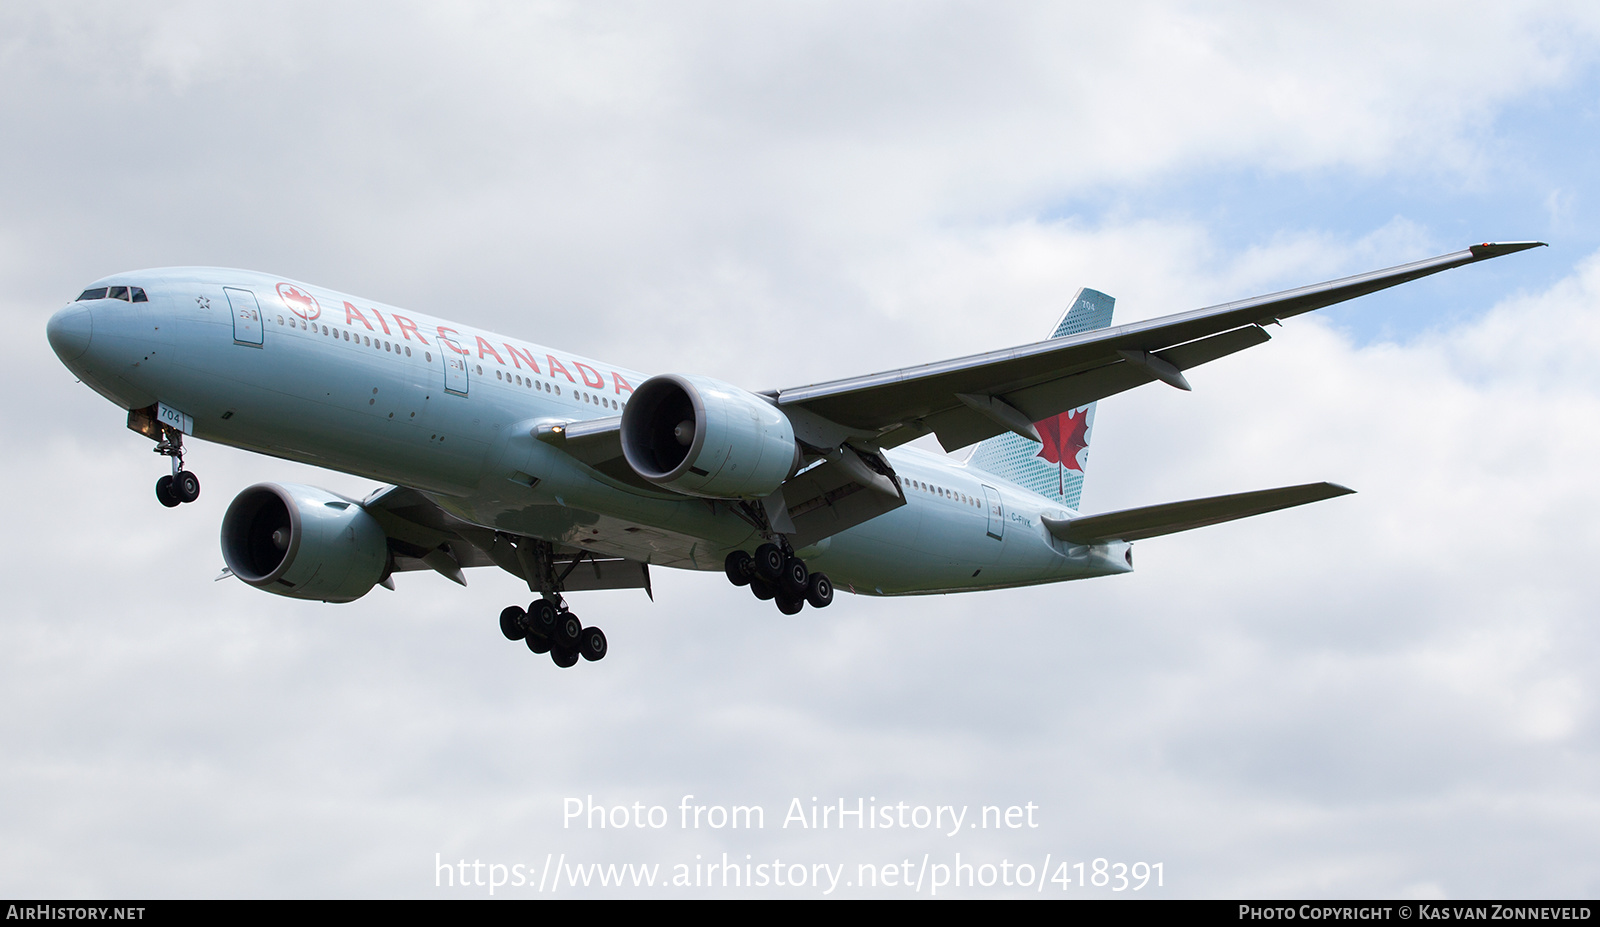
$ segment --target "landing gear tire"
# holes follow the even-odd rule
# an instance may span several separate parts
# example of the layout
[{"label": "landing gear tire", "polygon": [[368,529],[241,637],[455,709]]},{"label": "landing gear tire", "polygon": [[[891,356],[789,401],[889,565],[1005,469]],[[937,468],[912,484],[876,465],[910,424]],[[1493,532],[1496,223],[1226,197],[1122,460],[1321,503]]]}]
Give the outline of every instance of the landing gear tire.
[{"label": "landing gear tire", "polygon": [[826,608],[833,600],[833,586],[825,574],[819,573],[812,573],[809,578],[806,589],[805,598],[814,608]]},{"label": "landing gear tire", "polygon": [[502,611],[499,618],[501,631],[508,640],[515,641],[522,640],[527,636],[523,624],[526,614],[523,609],[517,606],[509,606]]},{"label": "landing gear tire", "polygon": [[786,558],[781,583],[781,587],[784,593],[791,597],[798,598],[807,594],[809,573],[804,562],[796,557]]},{"label": "landing gear tire", "polygon": [[161,504],[166,507],[177,507],[181,502],[174,491],[174,477],[170,475],[164,475],[157,480],[155,488],[156,497]]},{"label": "landing gear tire", "polygon": [[603,631],[595,627],[583,628],[579,644],[579,652],[584,659],[592,662],[602,660],[607,652],[607,641]]},{"label": "landing gear tire", "polygon": [[742,550],[736,550],[729,554],[725,561],[725,573],[730,582],[736,586],[744,586],[750,583],[753,570],[754,558],[748,553]]},{"label": "landing gear tire", "polygon": [[573,666],[578,662],[579,656],[578,651],[565,648],[552,648],[550,651],[551,660],[559,667],[564,668],[569,668]]},{"label": "landing gear tire", "polygon": [[765,581],[759,578],[754,578],[750,583],[750,589],[756,598],[764,601],[773,599],[776,594],[776,590],[769,584]]},{"label": "landing gear tire", "polygon": [[755,575],[769,583],[775,585],[779,583],[783,576],[787,558],[778,546],[770,543],[759,545],[754,556],[754,569]]},{"label": "landing gear tire", "polygon": [[532,653],[539,654],[544,654],[550,652],[551,648],[550,644],[548,640],[535,634],[530,633],[526,635],[525,640],[526,646]]},{"label": "landing gear tire", "polygon": [[186,470],[182,470],[173,476],[172,493],[180,503],[191,503],[197,500],[200,494],[200,482],[195,474]]},{"label": "landing gear tire", "polygon": [[541,599],[530,603],[527,613],[526,627],[530,633],[530,637],[537,636],[547,640],[554,638],[556,625],[560,613],[554,603],[547,599]]},{"label": "landing gear tire", "polygon": [[583,626],[577,617],[569,612],[560,616],[557,620],[552,638],[552,650],[561,649],[571,650],[575,653],[579,647],[583,632]]},{"label": "landing gear tire", "polygon": [[776,604],[780,612],[786,615],[795,615],[801,612],[805,604],[805,599],[785,595],[776,597]]}]

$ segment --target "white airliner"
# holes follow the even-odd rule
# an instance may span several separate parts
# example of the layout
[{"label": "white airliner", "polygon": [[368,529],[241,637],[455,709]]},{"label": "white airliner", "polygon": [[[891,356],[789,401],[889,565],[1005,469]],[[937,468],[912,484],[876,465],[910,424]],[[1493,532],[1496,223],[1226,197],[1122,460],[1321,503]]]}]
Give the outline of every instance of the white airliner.
[{"label": "white airliner", "polygon": [[[501,631],[565,667],[606,655],[606,637],[567,610],[565,592],[650,587],[650,566],[720,571],[788,614],[831,604],[834,584],[868,596],[943,593],[1046,583],[1132,571],[1131,542],[1338,496],[1352,490],[1325,482],[1083,516],[1077,510],[1097,400],[1155,380],[1188,390],[1182,371],[1269,340],[1265,325],[1444,270],[1538,246],[1539,242],[1493,243],[1368,274],[1113,328],[1111,297],[1083,289],[1046,341],[921,366],[787,389],[753,392],[703,376],[644,373],[282,278],[226,268],[170,268],[120,274],[97,281],[48,321],[50,346],[77,377],[128,412],[128,427],[153,440],[172,465],[155,487],[164,506],[195,500],[200,482],[183,464],[186,435],[391,483],[359,501],[306,485],[262,483],[246,488],[229,504],[221,528],[226,572],[259,589],[294,598],[348,603],[407,570],[432,569],[464,585],[463,568],[494,565],[524,579],[539,599],[501,612]],[[930,432],[947,451],[978,444],[965,462],[900,446]]]}]

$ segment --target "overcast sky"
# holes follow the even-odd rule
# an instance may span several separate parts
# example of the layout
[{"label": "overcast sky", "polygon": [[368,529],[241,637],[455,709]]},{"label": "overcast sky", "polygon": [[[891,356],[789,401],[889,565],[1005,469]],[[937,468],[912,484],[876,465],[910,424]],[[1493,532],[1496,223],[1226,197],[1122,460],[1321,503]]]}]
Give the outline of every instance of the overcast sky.
[{"label": "overcast sky", "polygon": [[[708,861],[845,866],[834,896],[903,897],[916,889],[853,885],[863,865],[1048,864],[1044,898],[1112,895],[1078,883],[1094,862],[1162,864],[1159,896],[1593,897],[1600,889],[1600,586],[1600,366],[1600,17],[1589,3],[1447,2],[1300,5],[843,3],[243,4],[6,3],[0,10],[0,308],[10,338],[15,403],[0,465],[12,492],[0,556],[0,894],[65,897],[488,897],[487,886],[445,887],[435,860],[518,866],[537,883],[548,862],[659,865],[661,881]],[[478,570],[467,588],[414,573],[347,606],[292,602],[217,576],[219,518],[234,494],[256,480],[298,480],[359,496],[373,483],[198,443],[188,457],[206,487],[198,504],[164,510],[150,489],[166,464],[48,350],[44,321],[93,278],[134,268],[194,264],[256,268],[648,370],[709,374],[763,390],[1038,340],[1079,285],[1111,292],[1124,322],[1391,265],[1498,238],[1553,244],[1288,322],[1269,344],[1191,373],[1193,394],[1152,386],[1101,403],[1083,504],[1090,512],[1327,478],[1358,495],[1138,545],[1136,574],[1026,590],[891,600],[840,595],[833,608],[786,618],[715,575],[655,571],[655,604],[636,591],[574,595],[574,611],[609,634],[609,658],[564,671],[499,636],[496,614],[528,594],[512,576]],[[1036,828],[813,830],[781,825],[792,800],[1035,808]],[[563,827],[564,799],[592,795],[598,804],[662,806],[672,819],[663,829]],[[679,827],[682,798],[765,808],[763,830]],[[588,896],[818,896],[803,887],[587,889]],[[1000,885],[959,890],[979,897],[1040,891]],[[534,886],[498,888],[496,897],[549,897]]]}]

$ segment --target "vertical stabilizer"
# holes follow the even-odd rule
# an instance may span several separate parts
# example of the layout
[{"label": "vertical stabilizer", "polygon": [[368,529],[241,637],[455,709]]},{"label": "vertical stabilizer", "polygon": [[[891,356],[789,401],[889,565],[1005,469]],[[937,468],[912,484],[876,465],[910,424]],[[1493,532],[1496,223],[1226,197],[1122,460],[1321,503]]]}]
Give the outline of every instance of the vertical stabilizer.
[{"label": "vertical stabilizer", "polygon": [[[1046,497],[1057,500],[1066,508],[1078,510],[1096,404],[1091,404],[1033,424],[1046,441],[1042,444],[1010,432],[978,443],[968,463],[969,467],[991,473]],[[1115,299],[1103,293],[1084,287],[1077,295],[1052,332],[1051,339],[1107,327],[1111,322]]]}]

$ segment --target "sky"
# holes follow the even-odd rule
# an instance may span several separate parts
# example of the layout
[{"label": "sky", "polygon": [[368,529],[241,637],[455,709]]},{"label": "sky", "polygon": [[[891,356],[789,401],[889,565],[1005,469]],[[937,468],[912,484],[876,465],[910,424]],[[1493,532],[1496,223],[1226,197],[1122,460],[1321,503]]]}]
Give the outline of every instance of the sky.
[{"label": "sky", "polygon": [[[9,3],[0,9],[0,294],[18,403],[0,461],[12,493],[0,555],[0,895],[64,898],[1021,897],[1592,898],[1600,889],[1600,595],[1592,565],[1600,555],[1600,221],[1600,14],[1588,3],[1454,1],[1318,4],[632,3],[406,4]],[[894,600],[849,596],[789,619],[715,575],[655,570],[653,604],[635,590],[574,595],[573,610],[608,633],[608,659],[564,671],[500,637],[495,616],[528,593],[512,576],[475,570],[466,588],[414,573],[349,605],[296,602],[216,578],[220,516],[235,493],[258,480],[307,482],[359,497],[374,483],[198,442],[188,457],[205,486],[199,502],[167,511],[150,491],[166,462],[49,352],[44,321],[94,278],[140,267],[213,264],[262,270],[641,369],[711,375],[760,391],[1037,341],[1081,285],[1116,295],[1119,321],[1147,318],[1446,253],[1483,240],[1551,243],[1289,321],[1268,344],[1189,373],[1192,394],[1151,386],[1101,402],[1083,500],[1089,512],[1325,479],[1353,487],[1356,496],[1138,544],[1135,574],[1030,589]],[[790,810],[891,807],[896,827],[801,827]],[[690,827],[693,806],[762,808],[764,827]],[[918,815],[997,808],[993,827],[918,826]],[[643,866],[657,885],[601,885],[595,866]],[[629,807],[624,828],[568,810]]]}]

